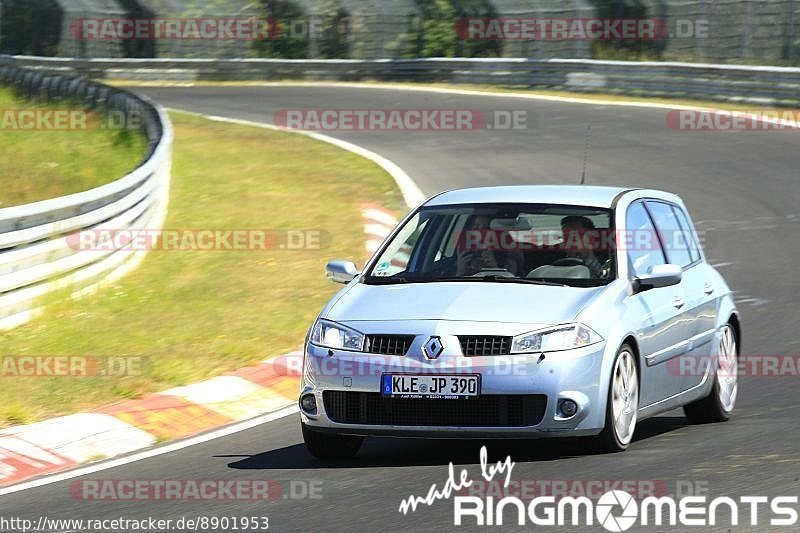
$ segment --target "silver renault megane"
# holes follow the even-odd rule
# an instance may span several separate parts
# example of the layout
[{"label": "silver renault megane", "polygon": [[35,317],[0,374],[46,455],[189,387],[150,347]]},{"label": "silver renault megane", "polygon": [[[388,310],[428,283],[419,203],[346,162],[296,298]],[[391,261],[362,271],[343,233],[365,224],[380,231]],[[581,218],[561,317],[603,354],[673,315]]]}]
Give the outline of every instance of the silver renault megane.
[{"label": "silver renault megane", "polygon": [[589,436],[602,451],[622,451],[630,445],[637,421],[682,406],[691,422],[725,421],[732,415],[738,392],[736,368],[741,337],[740,320],[731,291],[721,275],[706,262],[700,241],[682,200],[674,194],[653,190],[584,186],[503,186],[449,191],[433,197],[408,215],[389,236],[360,273],[352,262],[332,261],[327,265],[327,277],[347,285],[331,299],[310,329],[305,344],[300,403],[303,436],[310,454],[322,458],[355,456],[365,436],[460,438],[515,438]]}]

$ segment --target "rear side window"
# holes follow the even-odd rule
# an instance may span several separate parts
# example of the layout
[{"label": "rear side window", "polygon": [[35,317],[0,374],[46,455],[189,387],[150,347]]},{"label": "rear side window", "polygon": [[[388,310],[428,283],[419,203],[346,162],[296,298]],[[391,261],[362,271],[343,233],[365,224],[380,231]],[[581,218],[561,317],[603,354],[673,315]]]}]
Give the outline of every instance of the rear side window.
[{"label": "rear side window", "polygon": [[669,263],[679,265],[684,268],[693,262],[687,239],[688,236],[681,226],[671,204],[657,201],[647,201],[647,206],[653,217],[653,220],[661,238]]},{"label": "rear side window", "polygon": [[641,202],[636,202],[629,207],[626,216],[627,235],[625,237],[625,245],[633,276],[639,276],[649,273],[652,267],[666,263],[665,257],[649,214]]},{"label": "rear side window", "polygon": [[673,206],[673,210],[684,232],[690,255],[693,262],[700,259],[700,254],[694,229],[689,225],[688,218],[682,209],[676,206]]}]

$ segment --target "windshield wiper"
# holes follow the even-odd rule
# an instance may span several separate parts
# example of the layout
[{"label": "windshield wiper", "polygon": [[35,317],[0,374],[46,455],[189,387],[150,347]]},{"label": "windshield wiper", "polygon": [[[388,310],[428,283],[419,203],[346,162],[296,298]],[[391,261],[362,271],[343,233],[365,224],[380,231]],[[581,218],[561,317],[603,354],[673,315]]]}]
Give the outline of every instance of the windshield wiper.
[{"label": "windshield wiper", "polygon": [[486,276],[452,277],[446,277],[431,279],[428,281],[439,282],[482,282],[515,283],[536,285],[555,286],[561,287],[570,286],[563,283],[545,281],[536,279],[489,275]]},{"label": "windshield wiper", "polygon": [[392,276],[383,277],[377,276],[371,276],[364,279],[364,282],[368,284],[379,285],[415,283],[460,282],[483,282],[512,283],[536,285],[564,287],[569,287],[570,285],[564,283],[552,282],[539,279],[522,278],[491,275],[484,276],[450,277],[432,278],[434,277],[414,277]]},{"label": "windshield wiper", "polygon": [[383,284],[404,284],[410,281],[408,278],[400,276],[389,276],[385,277],[377,276],[369,276],[364,278],[364,282],[368,284],[382,285]]},{"label": "windshield wiper", "polygon": [[538,285],[565,287],[570,286],[564,283],[553,282],[536,279],[498,276],[486,276],[482,277],[478,277],[478,280],[502,283],[504,282],[509,283],[518,283]]}]

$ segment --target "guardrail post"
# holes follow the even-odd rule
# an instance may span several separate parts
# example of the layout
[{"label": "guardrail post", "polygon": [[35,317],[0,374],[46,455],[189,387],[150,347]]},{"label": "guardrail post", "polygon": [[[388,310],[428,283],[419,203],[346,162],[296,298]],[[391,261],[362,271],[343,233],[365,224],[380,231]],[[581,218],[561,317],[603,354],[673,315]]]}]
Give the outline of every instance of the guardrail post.
[{"label": "guardrail post", "polygon": [[745,0],[744,5],[745,12],[744,15],[744,26],[742,38],[742,43],[741,58],[747,58],[751,56],[752,38],[752,27],[753,11],[752,0]]},{"label": "guardrail post", "polygon": [[796,29],[795,24],[796,20],[795,7],[795,0],[788,0],[789,13],[787,37],[785,45],[787,58],[793,65],[796,59]]}]

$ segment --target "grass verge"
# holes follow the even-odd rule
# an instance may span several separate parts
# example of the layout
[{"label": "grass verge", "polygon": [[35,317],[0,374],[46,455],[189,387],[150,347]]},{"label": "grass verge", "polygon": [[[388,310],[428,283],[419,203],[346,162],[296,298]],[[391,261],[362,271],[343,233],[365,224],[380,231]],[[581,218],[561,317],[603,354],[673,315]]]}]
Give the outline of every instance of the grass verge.
[{"label": "grass verge", "polygon": [[172,113],[176,135],[170,208],[166,229],[271,229],[322,230],[331,236],[325,249],[253,251],[151,251],[136,271],[88,298],[52,304],[44,316],[30,324],[0,335],[3,356],[38,355],[147,356],[144,375],[119,378],[103,377],[62,378],[40,377],[0,377],[0,426],[25,423],[197,381],[298,348],[310,323],[337,287],[323,277],[324,262],[330,258],[348,258],[362,263],[365,256],[360,203],[375,202],[403,212],[402,198],[391,178],[375,164],[353,154],[300,135],[214,122],[180,113]]},{"label": "grass verge", "polygon": [[91,122],[87,122],[88,129],[71,130],[59,129],[16,129],[21,121],[16,111],[35,109],[44,110],[67,110],[71,108],[70,103],[54,104],[38,104],[18,98],[10,88],[0,86],[0,208],[29,203],[84,191],[118,179],[134,169],[144,156],[147,149],[147,141],[144,135],[137,131],[91,128]]}]

